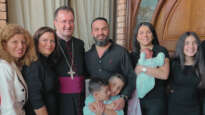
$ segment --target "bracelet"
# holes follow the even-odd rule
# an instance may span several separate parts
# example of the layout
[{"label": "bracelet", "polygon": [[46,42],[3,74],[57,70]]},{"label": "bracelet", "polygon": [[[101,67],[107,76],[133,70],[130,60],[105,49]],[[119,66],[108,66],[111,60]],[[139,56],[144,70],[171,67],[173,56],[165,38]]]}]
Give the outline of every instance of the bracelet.
[{"label": "bracelet", "polygon": [[147,68],[145,67],[143,67],[142,70],[142,72],[145,72],[143,73],[147,72]]}]

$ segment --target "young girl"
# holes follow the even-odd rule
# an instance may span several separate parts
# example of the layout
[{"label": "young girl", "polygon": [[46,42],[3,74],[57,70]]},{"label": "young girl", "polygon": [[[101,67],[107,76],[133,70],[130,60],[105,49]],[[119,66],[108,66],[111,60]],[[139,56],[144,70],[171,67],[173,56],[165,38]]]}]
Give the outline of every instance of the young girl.
[{"label": "young girl", "polygon": [[174,59],[171,66],[170,85],[170,91],[168,101],[168,115],[180,115],[184,114],[189,115],[201,115],[200,110],[199,90],[198,88],[202,78],[203,78],[205,69],[204,66],[204,60],[200,50],[199,51],[200,40],[196,33],[192,32],[185,32],[179,39],[176,46],[176,50]]}]

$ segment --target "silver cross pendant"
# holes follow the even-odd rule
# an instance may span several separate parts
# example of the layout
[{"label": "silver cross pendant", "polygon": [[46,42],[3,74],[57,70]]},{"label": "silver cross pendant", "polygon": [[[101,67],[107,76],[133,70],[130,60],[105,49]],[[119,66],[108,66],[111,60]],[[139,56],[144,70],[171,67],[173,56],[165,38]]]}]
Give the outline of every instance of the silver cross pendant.
[{"label": "silver cross pendant", "polygon": [[72,70],[72,67],[68,73],[69,74],[70,74],[72,80],[74,77],[75,72]]}]

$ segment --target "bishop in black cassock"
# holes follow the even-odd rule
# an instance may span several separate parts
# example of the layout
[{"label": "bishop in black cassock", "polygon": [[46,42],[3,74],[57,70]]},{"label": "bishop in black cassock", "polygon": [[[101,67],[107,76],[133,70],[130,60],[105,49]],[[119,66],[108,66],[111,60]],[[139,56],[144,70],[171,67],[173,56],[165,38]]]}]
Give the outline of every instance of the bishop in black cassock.
[{"label": "bishop in black cassock", "polygon": [[[58,64],[57,64],[55,69],[58,77],[59,85],[58,91],[59,96],[58,98],[60,115],[82,115],[83,108],[84,104],[85,92],[85,83],[84,72],[85,68],[84,63],[84,53],[85,53],[83,41],[74,37],[73,37],[68,41],[67,42],[64,40],[59,38],[59,55],[60,53]],[[72,69],[75,73],[72,80],[71,75],[71,68],[69,65],[69,63],[72,67]]]}]

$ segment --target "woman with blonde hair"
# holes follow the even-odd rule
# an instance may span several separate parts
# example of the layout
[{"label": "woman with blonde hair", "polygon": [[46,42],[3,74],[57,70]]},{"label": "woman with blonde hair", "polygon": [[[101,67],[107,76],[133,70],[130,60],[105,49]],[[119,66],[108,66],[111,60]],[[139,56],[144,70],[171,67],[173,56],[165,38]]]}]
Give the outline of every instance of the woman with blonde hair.
[{"label": "woman with blonde hair", "polygon": [[17,25],[11,24],[7,24],[9,25],[4,25],[0,30],[0,85],[1,102],[0,109],[0,114],[3,115],[25,115],[24,104],[26,103],[28,96],[27,86],[22,75],[20,71],[24,65],[30,65],[33,61],[37,60],[37,56],[36,56],[34,44],[33,40],[28,31],[27,31],[23,28]]}]

